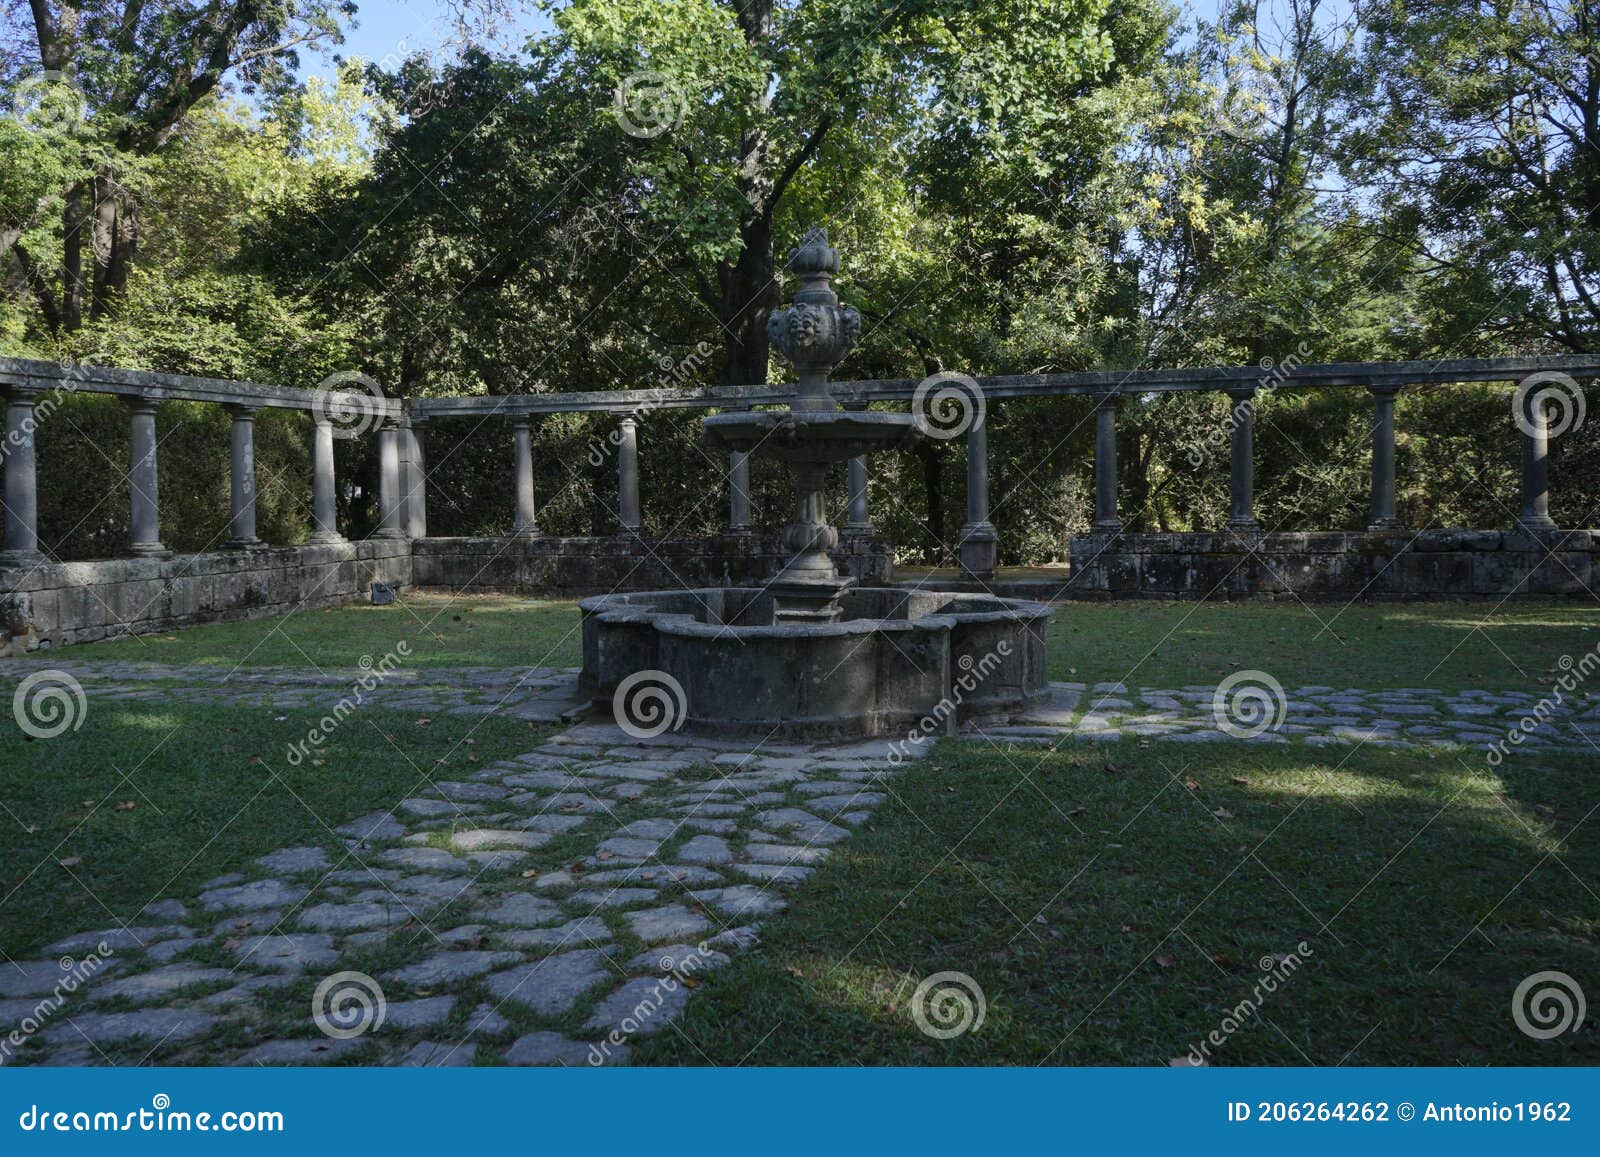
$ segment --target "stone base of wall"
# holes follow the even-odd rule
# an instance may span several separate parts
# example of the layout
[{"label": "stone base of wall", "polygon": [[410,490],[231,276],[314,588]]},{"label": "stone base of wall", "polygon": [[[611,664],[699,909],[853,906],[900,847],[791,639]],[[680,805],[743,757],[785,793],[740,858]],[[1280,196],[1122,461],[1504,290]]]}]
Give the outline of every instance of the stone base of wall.
[{"label": "stone base of wall", "polygon": [[[760,585],[786,558],[775,539],[752,535],[727,535],[699,538],[656,538],[628,535],[602,537],[513,539],[499,538],[427,538],[414,541],[413,575],[416,586],[456,591],[508,592],[556,596],[582,596],[618,592]],[[892,578],[892,548],[879,538],[845,538],[833,557],[841,570],[867,585],[886,585]]]},{"label": "stone base of wall", "polygon": [[1433,530],[1418,532],[1335,532],[1259,534],[1197,533],[1086,534],[1070,540],[1071,577],[1060,595],[1071,598],[1300,597],[1377,598],[1594,596],[1600,577],[1600,531],[1579,530],[1529,533],[1517,531]]},{"label": "stone base of wall", "polygon": [[366,597],[373,580],[411,586],[411,549],[405,540],[370,540],[354,543],[175,556],[169,559],[123,559],[53,564],[27,568],[0,568],[0,655],[213,622],[282,614],[297,609],[337,605]]}]

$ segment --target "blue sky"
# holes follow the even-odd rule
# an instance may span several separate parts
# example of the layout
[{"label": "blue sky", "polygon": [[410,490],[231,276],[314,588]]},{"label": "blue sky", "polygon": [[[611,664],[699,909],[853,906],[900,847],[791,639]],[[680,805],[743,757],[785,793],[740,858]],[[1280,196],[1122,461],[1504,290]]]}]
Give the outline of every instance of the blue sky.
[{"label": "blue sky", "polygon": [[[448,6],[438,0],[359,0],[355,27],[347,30],[344,44],[336,50],[344,59],[358,56],[370,62],[383,62],[391,65],[416,52],[437,52],[454,37]],[[530,10],[521,12],[511,21],[497,30],[492,46],[507,50],[517,49],[530,33],[549,26],[547,18]],[[332,71],[331,57],[324,53],[302,53],[300,76],[329,76]]]}]

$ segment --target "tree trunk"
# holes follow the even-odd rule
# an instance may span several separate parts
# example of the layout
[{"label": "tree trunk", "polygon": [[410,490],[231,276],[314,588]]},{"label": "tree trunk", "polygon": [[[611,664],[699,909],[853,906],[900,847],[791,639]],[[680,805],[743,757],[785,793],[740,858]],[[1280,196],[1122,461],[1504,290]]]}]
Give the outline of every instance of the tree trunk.
[{"label": "tree trunk", "polygon": [[62,330],[73,332],[82,326],[85,302],[89,296],[89,285],[83,269],[83,250],[85,235],[92,227],[86,203],[86,188],[80,183],[68,192],[63,212],[64,230],[62,304],[60,314]]},{"label": "tree trunk", "polygon": [[741,248],[737,261],[724,271],[721,319],[725,329],[726,385],[767,383],[769,359],[768,319],[779,298],[775,273],[772,222],[765,214],[747,217],[741,226]]},{"label": "tree trunk", "polygon": [[[730,385],[761,384],[768,381],[769,343],[767,329],[768,317],[778,298],[774,272],[772,213],[775,178],[772,168],[771,148],[765,124],[770,111],[770,91],[763,91],[751,111],[753,124],[741,134],[738,182],[744,205],[740,225],[740,250],[736,259],[719,270],[722,295],[720,318],[723,326],[726,360],[725,383]],[[734,0],[735,13],[747,45],[753,52],[764,53],[771,35],[774,0]]]}]

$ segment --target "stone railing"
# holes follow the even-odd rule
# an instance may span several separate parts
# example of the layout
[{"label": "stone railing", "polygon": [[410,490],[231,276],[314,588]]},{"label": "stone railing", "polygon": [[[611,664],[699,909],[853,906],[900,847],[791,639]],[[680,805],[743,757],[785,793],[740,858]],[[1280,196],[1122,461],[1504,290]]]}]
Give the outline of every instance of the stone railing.
[{"label": "stone railing", "polygon": [[[794,388],[774,385],[408,399],[388,398],[370,379],[351,377],[356,389],[308,389],[0,358],[0,390],[4,395],[4,535],[0,550],[1,650],[351,599],[370,581],[576,593],[613,588],[627,569],[617,562],[640,535],[638,423],[658,409],[730,410],[789,403]],[[1518,389],[1523,468],[1520,515],[1515,533],[1494,536],[1499,562],[1407,563],[1382,582],[1349,560],[1413,553],[1483,555],[1488,539],[1444,546],[1395,542],[1376,550],[1346,534],[1335,545],[1303,535],[1263,536],[1254,515],[1253,418],[1257,394],[1280,389],[1362,389],[1373,399],[1370,535],[1401,534],[1395,503],[1395,398],[1407,386],[1474,382],[1512,383],[1600,375],[1600,357],[1543,357],[1424,362],[1360,363],[962,378],[988,405],[1005,399],[1087,395],[1097,399],[1093,532],[1072,542],[1073,577],[1061,594],[1183,594],[1223,590],[1240,594],[1329,589],[1327,574],[1296,584],[1291,576],[1326,563],[1378,593],[1499,594],[1588,590],[1596,539],[1585,532],[1560,532],[1549,515],[1548,417],[1542,392]],[[1223,390],[1233,401],[1228,421],[1230,510],[1225,535],[1124,535],[1117,507],[1115,425],[1119,408],[1130,396]],[[47,559],[38,546],[34,433],[43,414],[71,392],[117,395],[128,405],[131,453],[130,559],[146,562],[68,563]],[[230,523],[223,552],[173,560],[160,538],[155,407],[168,399],[221,404],[232,414]],[[423,434],[430,419],[454,416],[498,417],[512,426],[515,521],[503,540],[429,538]],[[536,522],[531,426],[542,414],[607,413],[616,419],[618,541],[546,538]],[[313,514],[307,546],[269,549],[256,535],[253,418],[258,409],[306,410],[313,418]],[[778,548],[766,541],[752,543],[748,461],[737,451],[728,458],[728,530],[714,539],[680,540],[657,561],[681,560],[680,586],[750,581]],[[349,544],[337,528],[333,439],[353,425],[378,435],[378,522],[367,544]],[[966,427],[967,515],[960,542],[961,570],[971,583],[993,580],[996,536],[989,519],[987,423],[978,419]],[[842,566],[861,577],[887,582],[890,559],[868,516],[869,463],[850,460]],[[833,396],[846,408],[915,401],[928,383],[905,379],[833,382]],[[1527,582],[1528,572],[1556,555],[1573,560],[1572,581]],[[1259,581],[1228,559],[1240,553],[1281,562]],[[1508,566],[1506,552],[1527,554],[1527,566]],[[1414,576],[1394,591],[1399,574]]]}]

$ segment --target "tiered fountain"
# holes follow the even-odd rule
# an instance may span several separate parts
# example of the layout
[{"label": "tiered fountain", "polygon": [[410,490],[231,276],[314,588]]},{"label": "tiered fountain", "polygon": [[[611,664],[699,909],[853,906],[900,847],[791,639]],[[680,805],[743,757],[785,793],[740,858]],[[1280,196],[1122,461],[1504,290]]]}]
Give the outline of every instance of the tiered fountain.
[{"label": "tiered fountain", "polygon": [[787,263],[802,281],[791,308],[774,311],[768,324],[772,343],[797,369],[799,381],[789,409],[722,413],[703,421],[706,440],[719,447],[775,457],[791,465],[796,481],[795,515],[782,534],[789,560],[761,587],[609,594],[584,601],[582,687],[600,703],[623,691],[651,684],[669,726],[698,732],[812,737],[883,734],[1017,709],[1046,696],[1042,629],[1050,608],[1022,600],[950,592],[861,587],[838,571],[829,553],[839,542],[826,513],[826,483],[830,464],[910,443],[920,435],[912,414],[841,410],[830,393],[828,374],[860,339],[860,314],[840,302],[829,284],[840,263],[823,230],[812,230]]}]

